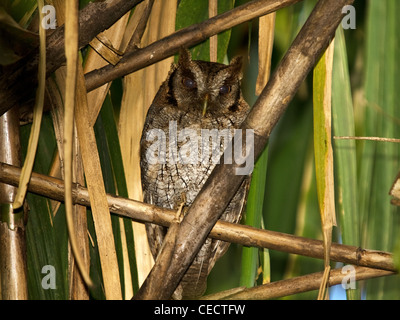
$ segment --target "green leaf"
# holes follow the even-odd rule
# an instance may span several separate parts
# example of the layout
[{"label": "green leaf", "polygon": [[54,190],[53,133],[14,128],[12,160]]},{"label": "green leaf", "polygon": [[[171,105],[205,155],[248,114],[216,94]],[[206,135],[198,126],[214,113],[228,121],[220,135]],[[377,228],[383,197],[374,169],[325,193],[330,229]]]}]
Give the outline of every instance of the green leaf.
[{"label": "green leaf", "polygon": [[[26,229],[27,245],[28,283],[29,299],[68,299],[68,289],[67,272],[68,268],[67,255],[67,236],[63,206],[61,205],[54,218],[49,201],[43,197],[28,193],[27,198],[29,208],[28,221]],[[56,144],[50,116],[46,114],[43,118],[34,171],[47,175],[56,149]],[[56,289],[47,289],[43,288],[42,283],[43,278],[50,272],[42,273],[42,267],[49,266],[54,267],[56,279]],[[21,128],[21,146],[24,154],[26,151],[30,129],[30,125]]]},{"label": "green leaf", "polygon": [[[343,243],[348,245],[361,246],[359,229],[360,225],[358,203],[358,199],[356,144],[355,140],[345,140],[333,139],[336,195],[336,207],[339,214],[339,220],[342,239]],[[332,112],[333,132],[336,137],[345,136],[355,136],[353,104],[348,66],[348,62],[346,50],[346,45],[343,31],[340,27],[336,33],[332,86]],[[347,290],[348,297],[352,299],[360,299],[360,291]]]},{"label": "green leaf", "polygon": [[[334,139],[334,150],[337,192],[339,214],[342,231],[343,243],[350,245],[359,246],[360,242],[358,208],[357,181],[356,145],[354,140],[344,140]],[[333,129],[335,137],[348,136],[355,136],[353,104],[349,74],[345,40],[344,38],[343,29],[339,28],[336,35],[333,73],[332,104],[332,111]]]},{"label": "green leaf", "polygon": [[[365,136],[394,138],[399,136],[400,132],[399,119],[399,109],[397,105],[400,98],[399,65],[398,57],[400,53],[399,43],[400,39],[400,28],[397,15],[400,9],[400,2],[373,0],[369,2],[367,19],[365,79],[364,85],[366,102],[365,113]],[[400,230],[396,217],[399,213],[399,208],[390,204],[390,197],[388,193],[400,167],[400,145],[392,143],[366,141],[363,146],[361,168],[359,179],[360,193],[360,211],[365,214],[362,222],[365,227],[362,231],[363,235],[363,246],[372,249],[392,251]],[[367,299],[381,299],[398,297],[399,278],[387,277],[368,281],[367,288]]]},{"label": "green leaf", "polygon": [[[177,9],[176,24],[176,30],[178,30],[204,21],[208,19],[208,1],[203,1],[181,0]],[[217,62],[222,63],[224,62],[229,43],[231,31],[229,30],[218,34],[218,49]],[[200,60],[209,61],[210,57],[210,49],[209,38],[207,40],[191,49],[193,60]],[[226,0],[222,1],[218,1],[218,14],[228,11],[234,7],[234,0]]]},{"label": "green leaf", "polygon": [[38,35],[30,31],[24,29],[3,9],[5,8],[0,7],[0,65],[6,65],[11,64],[17,61],[26,54],[34,47],[39,46],[39,39]]},{"label": "green leaf", "polygon": [[[312,109],[310,104],[295,99],[272,134],[269,143],[269,154],[265,194],[264,199],[264,221],[265,229],[315,238],[320,237],[320,220],[317,207],[315,188],[307,193],[307,207],[302,216],[297,217],[302,194],[302,187],[305,168],[309,158],[312,128]],[[271,250],[271,281],[281,280],[286,273],[290,276],[296,276],[301,267],[303,273],[321,271],[320,262],[314,259],[311,263],[288,266],[289,254]]]},{"label": "green leaf", "polygon": [[[248,197],[246,209],[245,224],[256,228],[260,228],[261,224],[263,208],[263,200],[265,192],[266,179],[268,155],[268,148],[265,148],[262,154],[256,163],[252,175],[252,179]],[[242,252],[242,269],[240,283],[241,286],[249,287],[253,287],[255,284],[257,273],[259,253],[258,252],[258,248],[251,248],[243,247]]]}]

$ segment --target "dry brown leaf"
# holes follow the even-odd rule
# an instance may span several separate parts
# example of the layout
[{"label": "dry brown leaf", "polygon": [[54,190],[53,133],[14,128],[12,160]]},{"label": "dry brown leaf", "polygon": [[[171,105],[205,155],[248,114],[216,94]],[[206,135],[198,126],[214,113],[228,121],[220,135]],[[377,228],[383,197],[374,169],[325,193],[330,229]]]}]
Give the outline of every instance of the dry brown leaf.
[{"label": "dry brown leaf", "polygon": [[[215,35],[211,37],[210,38],[210,61],[213,62],[217,62],[218,44],[218,37],[219,36]],[[218,0],[209,0],[209,8],[208,13],[210,19],[218,14]]]},{"label": "dry brown leaf", "polygon": [[[104,85],[97,89],[92,91],[87,94],[88,98],[89,115],[90,123],[93,126],[96,120],[110,86],[110,83]],[[123,37],[126,29],[126,25],[129,18],[129,13],[127,13],[110,28],[102,33],[102,37],[106,37],[110,43],[114,48],[120,48]],[[102,67],[108,64],[95,50],[91,50],[88,55],[84,68],[84,72],[86,73],[91,71]]]},{"label": "dry brown leaf", "polygon": [[259,18],[259,27],[258,50],[259,59],[258,64],[258,75],[256,83],[256,95],[260,95],[261,92],[264,88],[268,81],[270,74],[271,65],[271,61],[273,46],[274,38],[275,22],[276,12],[263,16]]},{"label": "dry brown leaf", "polygon": [[[119,132],[122,153],[129,197],[141,201],[143,200],[141,185],[140,170],[140,158],[139,151],[140,139],[145,117],[148,109],[159,87],[166,77],[174,58],[170,58],[127,76],[124,79],[124,90],[120,113]],[[169,0],[165,1],[156,1],[153,6],[147,27],[142,39],[142,47],[174,32],[175,30],[175,15],[177,3],[176,0]],[[134,237],[137,265],[139,286],[142,284],[153,265],[153,259],[149,248],[144,224],[133,222]],[[135,17],[136,12],[141,15],[146,4],[146,2],[138,6],[132,18],[136,25],[139,17]]]},{"label": "dry brown leaf", "polygon": [[120,284],[119,270],[114,242],[113,232],[111,222],[104,184],[98,151],[93,127],[89,123],[89,110],[88,110],[84,76],[82,68],[79,65],[77,80],[77,93],[75,118],[81,151],[87,186],[89,190],[92,214],[96,233],[102,271],[105,294],[107,299],[122,299],[122,294]]}]

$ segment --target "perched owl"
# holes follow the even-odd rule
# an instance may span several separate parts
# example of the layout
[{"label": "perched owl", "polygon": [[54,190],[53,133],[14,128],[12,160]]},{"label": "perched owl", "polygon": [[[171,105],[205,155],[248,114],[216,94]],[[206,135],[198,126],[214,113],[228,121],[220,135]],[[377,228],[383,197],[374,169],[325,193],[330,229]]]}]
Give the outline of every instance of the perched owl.
[{"label": "perched owl", "polygon": [[[249,112],[249,107],[242,97],[240,86],[241,74],[241,58],[234,58],[229,65],[192,60],[189,50],[182,49],[177,65],[173,65],[166,80],[161,86],[147,113],[141,140],[141,175],[145,202],[170,209],[178,209],[182,203],[187,207],[192,203],[213,169],[233,135],[233,129],[238,128]],[[187,299],[196,298],[202,295],[206,288],[207,277],[216,262],[227,250],[229,243],[207,238],[176,290],[173,297]],[[234,223],[239,223],[245,205],[250,177],[247,177],[220,218]],[[146,228],[152,255],[156,258],[166,233],[166,228],[152,224],[147,224]]]}]

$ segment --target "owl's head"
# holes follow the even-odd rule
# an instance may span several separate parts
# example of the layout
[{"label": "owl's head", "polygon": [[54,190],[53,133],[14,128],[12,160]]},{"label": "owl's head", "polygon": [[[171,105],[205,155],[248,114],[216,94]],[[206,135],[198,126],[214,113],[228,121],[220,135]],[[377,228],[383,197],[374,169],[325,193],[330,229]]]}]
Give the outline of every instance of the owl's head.
[{"label": "owl's head", "polygon": [[240,105],[241,93],[240,86],[242,62],[241,57],[234,58],[228,66],[223,64],[196,60],[192,60],[190,52],[182,48],[177,66],[170,76],[169,83],[169,92],[174,101],[179,109],[201,114],[203,116],[218,116],[239,111]]}]

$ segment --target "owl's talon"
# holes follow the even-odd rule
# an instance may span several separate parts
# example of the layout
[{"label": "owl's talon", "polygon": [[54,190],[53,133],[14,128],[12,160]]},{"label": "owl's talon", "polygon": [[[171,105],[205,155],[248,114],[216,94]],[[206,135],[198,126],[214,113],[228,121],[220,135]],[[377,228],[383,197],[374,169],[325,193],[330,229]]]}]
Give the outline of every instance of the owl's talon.
[{"label": "owl's talon", "polygon": [[180,223],[182,219],[183,206],[184,208],[185,204],[185,203],[182,202],[179,207],[176,213],[175,220],[179,221]]},{"label": "owl's talon", "polygon": [[183,192],[181,195],[182,202],[180,204],[178,209],[176,213],[175,219],[180,222],[182,221],[182,217],[184,216],[184,208],[186,204],[186,194]]}]

